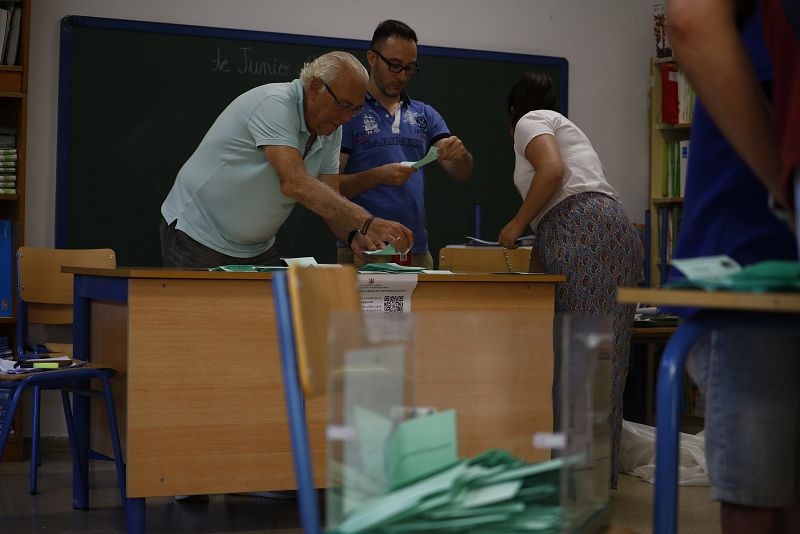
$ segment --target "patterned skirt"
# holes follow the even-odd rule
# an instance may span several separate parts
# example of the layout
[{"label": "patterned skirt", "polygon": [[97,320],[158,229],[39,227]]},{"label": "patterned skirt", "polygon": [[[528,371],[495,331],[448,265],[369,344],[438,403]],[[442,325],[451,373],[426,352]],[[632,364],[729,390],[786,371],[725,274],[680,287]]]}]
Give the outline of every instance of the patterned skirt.
[{"label": "patterned skirt", "polygon": [[[612,318],[613,330],[612,381],[610,405],[611,431],[611,487],[616,489],[619,464],[619,449],[622,425],[623,395],[628,367],[632,326],[635,306],[616,304],[616,291],[619,286],[635,286],[643,277],[643,248],[639,236],[624,212],[620,203],[606,195],[598,193],[581,193],[569,197],[558,204],[543,217],[537,229],[541,259],[546,273],[565,275],[566,282],[558,284],[556,298],[556,313],[569,313],[581,315],[608,315]],[[557,416],[560,411],[556,385],[553,390]]]}]

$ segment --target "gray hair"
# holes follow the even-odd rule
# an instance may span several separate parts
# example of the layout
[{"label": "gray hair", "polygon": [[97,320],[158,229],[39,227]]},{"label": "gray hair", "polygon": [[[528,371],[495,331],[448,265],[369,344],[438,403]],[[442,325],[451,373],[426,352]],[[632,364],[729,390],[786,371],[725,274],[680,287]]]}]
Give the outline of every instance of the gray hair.
[{"label": "gray hair", "polygon": [[333,51],[320,56],[309,63],[305,63],[300,73],[299,78],[304,87],[308,87],[315,77],[327,82],[329,82],[337,76],[343,69],[347,68],[356,76],[361,78],[365,84],[368,83],[369,76],[366,69],[360,61],[351,54],[343,51]]}]

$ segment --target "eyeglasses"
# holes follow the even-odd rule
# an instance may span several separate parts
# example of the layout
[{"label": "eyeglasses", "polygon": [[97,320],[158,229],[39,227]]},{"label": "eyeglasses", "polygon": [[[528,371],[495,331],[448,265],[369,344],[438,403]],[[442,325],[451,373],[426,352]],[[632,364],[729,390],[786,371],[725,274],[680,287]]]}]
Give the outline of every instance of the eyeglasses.
[{"label": "eyeglasses", "polygon": [[343,103],[339,100],[328,84],[320,78],[320,80],[327,91],[341,110],[353,114],[357,114],[363,111],[363,105],[355,106]]},{"label": "eyeglasses", "polygon": [[403,65],[399,63],[389,61],[388,59],[384,57],[381,53],[374,49],[369,49],[381,58],[387,65],[389,71],[395,73],[399,73],[404,71],[407,75],[411,76],[419,72],[420,68],[416,63],[412,63],[408,65]]}]

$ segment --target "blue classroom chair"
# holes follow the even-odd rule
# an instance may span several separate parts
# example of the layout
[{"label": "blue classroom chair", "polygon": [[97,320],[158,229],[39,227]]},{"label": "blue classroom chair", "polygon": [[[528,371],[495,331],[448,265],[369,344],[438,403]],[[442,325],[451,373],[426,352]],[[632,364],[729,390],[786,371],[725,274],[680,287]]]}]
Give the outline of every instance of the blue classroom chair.
[{"label": "blue classroom chair", "polygon": [[[125,504],[125,473],[110,382],[116,371],[109,367],[85,364],[80,367],[39,371],[33,374],[15,375],[0,373],[0,408],[4,416],[0,432],[0,458],[7,442],[24,390],[30,386],[33,391],[33,418],[31,464],[29,492],[36,495],[38,483],[37,467],[40,462],[39,427],[41,398],[41,389],[60,389],[73,463],[73,487],[81,490],[73,495],[87,496],[87,483],[78,467],[89,459],[88,443],[82,443],[79,437],[83,418],[77,415],[82,404],[77,397],[70,402],[69,392],[80,397],[97,397],[104,398],[121,495]],[[29,343],[28,329],[29,323],[48,324],[72,324],[73,276],[60,271],[62,266],[74,266],[114,268],[116,264],[114,252],[110,249],[67,250],[21,247],[17,254],[17,355],[23,358],[37,352],[41,347]],[[73,500],[73,507],[78,509],[87,508],[89,503],[82,497]],[[97,391],[91,389],[90,379],[96,379],[103,389]],[[70,354],[72,346],[62,345]]]},{"label": "blue classroom chair", "polygon": [[321,522],[316,493],[304,407],[304,395],[324,395],[327,389],[328,351],[327,338],[330,313],[333,309],[355,311],[361,311],[355,269],[351,267],[316,269],[291,266],[288,273],[273,273],[273,290],[279,339],[281,361],[301,520],[304,531],[308,534],[320,534]]},{"label": "blue classroom chair", "polygon": [[756,313],[721,311],[706,311],[686,319],[671,337],[663,353],[657,379],[656,424],[657,431],[656,450],[656,474],[653,525],[655,534],[673,534],[677,532],[678,498],[679,433],[680,414],[683,397],[683,376],[689,352],[702,335],[718,329],[756,328],[765,330],[776,329],[796,329],[800,323],[800,315],[781,313]]}]

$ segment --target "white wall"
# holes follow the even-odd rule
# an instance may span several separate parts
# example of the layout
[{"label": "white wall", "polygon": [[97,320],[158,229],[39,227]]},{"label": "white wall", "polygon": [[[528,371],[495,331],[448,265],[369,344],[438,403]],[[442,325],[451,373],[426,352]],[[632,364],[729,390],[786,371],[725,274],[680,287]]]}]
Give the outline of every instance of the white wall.
[{"label": "white wall", "polygon": [[[569,60],[569,88],[570,118],[584,130],[602,159],[609,182],[619,190],[624,207],[634,222],[642,222],[647,196],[648,150],[647,104],[648,86],[648,60],[653,51],[652,3],[639,0],[409,0],[402,2],[387,0],[40,0],[33,2],[29,67],[28,134],[26,198],[26,245],[53,247],[57,118],[59,21],[68,14],[189,24],[360,39],[369,39],[378,21],[388,18],[401,19],[416,30],[421,44],[531,54],[562,56]],[[44,435],[52,422],[45,421]]]}]

